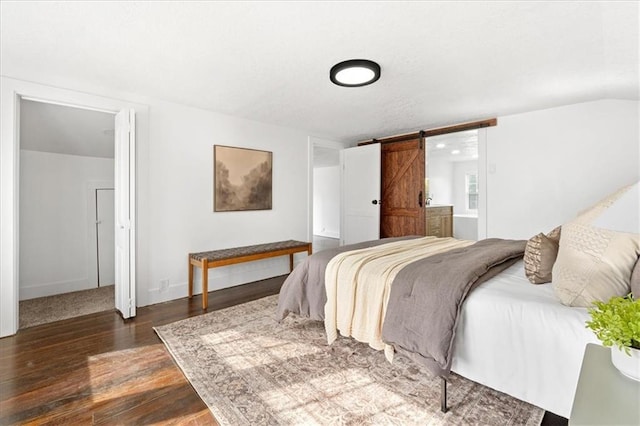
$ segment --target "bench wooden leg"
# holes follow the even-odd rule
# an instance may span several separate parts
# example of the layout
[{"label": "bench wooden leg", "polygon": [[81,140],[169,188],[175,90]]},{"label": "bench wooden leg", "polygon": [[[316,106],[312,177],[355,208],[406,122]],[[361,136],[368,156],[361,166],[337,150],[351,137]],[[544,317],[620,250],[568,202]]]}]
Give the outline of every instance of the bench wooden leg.
[{"label": "bench wooden leg", "polygon": [[193,297],[193,264],[191,263],[191,259],[189,256],[188,277],[189,275],[188,282],[188,288],[189,292],[188,297],[191,298]]},{"label": "bench wooden leg", "polygon": [[293,270],[294,260],[294,255],[292,252],[290,255],[289,253],[290,261],[290,272],[294,271]]},{"label": "bench wooden leg", "polygon": [[202,302],[203,310],[206,310],[208,306],[208,260],[204,259],[202,262]]}]

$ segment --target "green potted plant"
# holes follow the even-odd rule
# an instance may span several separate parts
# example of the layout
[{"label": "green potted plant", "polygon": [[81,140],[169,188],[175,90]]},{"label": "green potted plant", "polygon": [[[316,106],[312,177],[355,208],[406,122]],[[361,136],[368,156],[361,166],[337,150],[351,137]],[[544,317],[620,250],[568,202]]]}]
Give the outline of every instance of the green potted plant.
[{"label": "green potted plant", "polygon": [[626,376],[640,382],[640,299],[634,299],[631,294],[625,297],[613,297],[607,302],[595,302],[594,307],[589,310],[592,320],[586,322],[587,328],[591,329],[604,346],[611,347],[611,356],[613,365]]}]

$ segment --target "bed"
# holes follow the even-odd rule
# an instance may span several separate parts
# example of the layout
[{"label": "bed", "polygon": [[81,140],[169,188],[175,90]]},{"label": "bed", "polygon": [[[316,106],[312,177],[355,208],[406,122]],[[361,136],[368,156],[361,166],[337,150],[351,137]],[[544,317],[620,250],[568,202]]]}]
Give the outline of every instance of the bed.
[{"label": "bed", "polygon": [[587,308],[563,306],[554,294],[551,284],[532,285],[525,276],[523,264],[521,260],[497,276],[487,281],[472,292],[465,301],[456,333],[452,371],[469,379],[500,391],[569,419],[586,343],[599,343],[594,334],[584,326],[588,318]]},{"label": "bed", "polygon": [[[510,254],[506,262],[500,262],[500,270],[480,279],[465,291],[454,321],[450,360],[440,365],[448,368],[431,370],[444,378],[451,371],[477,382],[567,418],[570,413],[585,345],[598,340],[584,325],[588,317],[587,309],[563,306],[554,295],[550,284],[531,285],[525,276],[521,257]],[[326,295],[325,270],[330,263],[346,253],[362,251],[369,247],[383,247],[412,241],[418,237],[407,237],[396,239],[378,240],[316,253],[297,266],[285,282],[280,293],[277,315],[279,322],[292,313],[327,323],[325,316]],[[415,359],[416,348],[409,350],[392,344],[398,352]],[[453,247],[452,252],[463,250],[474,246],[469,242],[461,247]],[[425,261],[417,259],[412,265]],[[400,305],[400,311],[407,308]],[[424,275],[424,270],[417,275]],[[388,335],[381,340],[388,340]]]}]

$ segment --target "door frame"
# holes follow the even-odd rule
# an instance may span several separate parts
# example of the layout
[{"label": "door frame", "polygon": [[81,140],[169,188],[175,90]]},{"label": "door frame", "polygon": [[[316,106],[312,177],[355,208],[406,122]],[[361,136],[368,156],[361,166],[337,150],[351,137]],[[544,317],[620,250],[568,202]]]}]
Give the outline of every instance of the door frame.
[{"label": "door frame", "polygon": [[[5,77],[1,77],[0,94],[0,121],[2,125],[0,132],[0,287],[0,337],[12,335],[17,332],[19,323],[19,178],[20,136],[19,132],[20,122],[20,99],[25,99],[110,113],[114,114],[123,109],[134,109],[143,123],[136,129],[138,142],[148,147],[148,106],[127,101],[78,92]],[[134,239],[131,243],[131,250],[133,261],[138,262],[138,241]],[[141,185],[139,177],[134,175],[135,185]]]},{"label": "door frame", "polygon": [[477,161],[478,173],[478,210],[477,233],[478,240],[487,239],[488,200],[487,169],[488,171],[487,164],[488,158],[487,153],[488,149],[487,142],[487,128],[479,128],[477,133],[478,141],[478,157]]}]

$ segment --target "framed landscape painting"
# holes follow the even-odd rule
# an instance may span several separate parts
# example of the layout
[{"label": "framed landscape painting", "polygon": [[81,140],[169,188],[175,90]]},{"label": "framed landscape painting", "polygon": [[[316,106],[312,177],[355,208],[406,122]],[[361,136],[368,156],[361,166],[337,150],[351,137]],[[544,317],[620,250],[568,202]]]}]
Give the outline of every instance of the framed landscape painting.
[{"label": "framed landscape painting", "polygon": [[272,210],[272,152],[218,145],[214,145],[214,212],[254,210]]}]

